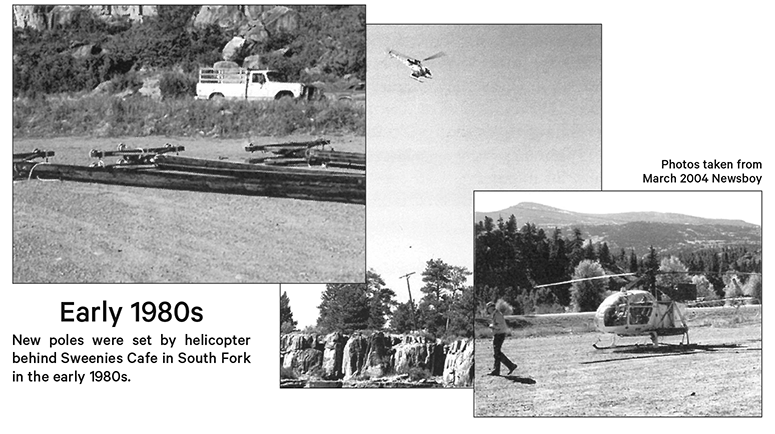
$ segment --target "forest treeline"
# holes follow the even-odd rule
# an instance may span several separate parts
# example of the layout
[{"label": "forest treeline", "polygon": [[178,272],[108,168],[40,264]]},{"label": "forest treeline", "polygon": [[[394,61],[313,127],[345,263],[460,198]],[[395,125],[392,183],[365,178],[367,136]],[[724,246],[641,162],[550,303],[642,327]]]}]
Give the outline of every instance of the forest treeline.
[{"label": "forest treeline", "polygon": [[[648,274],[655,275],[652,284],[694,283],[698,288],[698,295],[709,299],[730,296],[726,292],[734,292],[735,285],[740,287],[740,296],[747,286],[761,298],[761,276],[746,273],[761,273],[761,253],[745,246],[708,247],[689,252],[658,252],[651,246],[647,254],[638,256],[633,249],[612,251],[606,242],[593,242],[584,238],[581,229],[573,228],[566,234],[558,227],[548,232],[529,223],[519,227],[513,214],[508,220],[487,218],[475,224],[475,297],[479,310],[487,302],[502,299],[512,305],[515,314],[594,310],[607,291],[618,290],[627,283],[626,279],[601,279],[599,284],[592,285],[572,284],[535,288],[540,285],[567,281],[578,278],[627,273]],[[661,276],[655,276],[660,272],[669,272],[676,274]],[[593,294],[584,293],[590,289]]]},{"label": "forest treeline", "polygon": [[[385,285],[384,279],[372,269],[367,273],[367,284],[328,284],[321,296],[317,325],[308,327],[302,331],[326,334],[336,331],[347,333],[366,330],[373,331],[381,330],[396,333],[421,331],[439,338],[471,337],[473,333],[474,296],[472,286],[465,284],[471,272],[464,267],[451,265],[439,259],[428,260],[422,275],[423,284],[413,300],[400,303],[396,301],[396,293]],[[281,297],[280,310],[281,333],[286,333],[297,330],[297,322],[293,319],[292,302],[284,292]]]}]

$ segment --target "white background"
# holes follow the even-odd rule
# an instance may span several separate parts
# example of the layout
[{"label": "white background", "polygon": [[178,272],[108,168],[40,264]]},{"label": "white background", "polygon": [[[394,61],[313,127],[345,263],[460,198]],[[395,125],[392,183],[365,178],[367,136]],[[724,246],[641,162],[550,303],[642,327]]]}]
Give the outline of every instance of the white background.
[{"label": "white background", "polygon": [[[590,432],[613,428],[636,432],[659,432],[665,429],[762,432],[772,412],[771,374],[765,365],[764,419],[658,419],[619,421],[607,419],[473,419],[473,393],[469,390],[279,390],[278,385],[278,286],[236,285],[11,285],[11,211],[9,205],[4,215],[2,283],[5,296],[2,313],[2,331],[4,342],[0,414],[3,432],[39,432],[50,430],[65,432],[239,432],[316,430],[323,432],[470,431],[474,430],[510,432],[561,429]],[[603,186],[609,189],[654,189],[641,185],[641,172],[656,171],[661,159],[746,159],[762,161],[766,188],[769,149],[773,144],[773,41],[772,8],[768,2],[608,2],[568,1],[524,3],[510,2],[425,3],[416,1],[367,2],[368,23],[603,23]],[[134,380],[128,384],[12,384],[11,372],[19,367],[11,364],[12,334],[50,336],[63,334],[133,336],[202,332],[212,335],[251,335],[253,364],[225,369],[218,365],[187,369],[179,365],[125,368]],[[126,314],[132,301],[182,301],[203,307],[206,319],[197,326],[185,327],[169,324],[135,324]],[[124,316],[115,329],[103,324],[60,324],[59,309],[62,300],[96,306],[104,300],[124,307]],[[6,104],[6,135],[10,141],[10,104]],[[11,182],[3,186],[3,198],[10,205]],[[768,215],[770,199],[765,190],[763,215]],[[2,69],[6,83],[11,83],[10,68]],[[6,59],[10,58],[10,40],[5,41]],[[10,101],[10,87],[6,86],[6,101]]]}]

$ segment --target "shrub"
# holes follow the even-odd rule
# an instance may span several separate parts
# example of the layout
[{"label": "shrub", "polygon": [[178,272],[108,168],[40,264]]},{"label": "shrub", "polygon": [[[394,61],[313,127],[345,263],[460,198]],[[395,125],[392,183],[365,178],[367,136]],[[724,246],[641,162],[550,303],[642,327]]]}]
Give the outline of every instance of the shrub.
[{"label": "shrub", "polygon": [[128,89],[137,89],[143,86],[143,82],[142,81],[135,72],[130,72],[126,74],[120,74],[114,75],[112,79],[110,80],[113,85],[113,90],[118,92]]},{"label": "shrub", "polygon": [[280,330],[281,334],[286,334],[295,331],[295,327],[293,323],[289,321],[286,321],[281,324]]},{"label": "shrub", "polygon": [[193,79],[189,76],[178,72],[168,72],[163,75],[159,84],[162,97],[166,99],[169,98],[176,98],[191,97],[196,94],[196,88],[197,80]]},{"label": "shrub", "polygon": [[755,274],[750,277],[743,287],[743,291],[744,295],[752,297],[754,303],[758,304],[762,303],[762,275]]}]

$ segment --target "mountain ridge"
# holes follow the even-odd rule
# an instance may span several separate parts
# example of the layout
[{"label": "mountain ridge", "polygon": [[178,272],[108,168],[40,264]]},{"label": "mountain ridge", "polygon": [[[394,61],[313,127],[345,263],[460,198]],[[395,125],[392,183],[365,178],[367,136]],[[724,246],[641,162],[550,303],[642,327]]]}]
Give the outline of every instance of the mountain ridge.
[{"label": "mountain ridge", "polygon": [[529,222],[542,227],[550,227],[554,225],[561,227],[584,224],[619,224],[639,222],[687,224],[705,224],[746,227],[750,228],[760,226],[737,219],[712,219],[677,213],[669,213],[649,211],[642,211],[615,213],[583,213],[565,210],[532,202],[522,202],[516,205],[498,211],[486,212],[475,212],[476,222],[483,221],[485,216],[490,216],[495,222],[501,216],[505,221],[513,214],[520,225]]},{"label": "mountain ridge", "polygon": [[572,228],[581,230],[583,239],[595,242],[606,242],[610,249],[632,249],[641,254],[651,246],[661,252],[670,254],[688,251],[694,251],[709,247],[739,246],[743,245],[752,246],[758,250],[762,243],[760,226],[740,220],[724,219],[711,219],[675,213],[666,213],[649,211],[601,214],[580,213],[529,202],[524,202],[500,211],[474,213],[478,224],[487,216],[491,217],[496,225],[499,217],[506,221],[514,214],[519,229],[529,222],[548,234],[556,228],[564,231],[562,236],[571,237],[572,233],[567,230]]}]

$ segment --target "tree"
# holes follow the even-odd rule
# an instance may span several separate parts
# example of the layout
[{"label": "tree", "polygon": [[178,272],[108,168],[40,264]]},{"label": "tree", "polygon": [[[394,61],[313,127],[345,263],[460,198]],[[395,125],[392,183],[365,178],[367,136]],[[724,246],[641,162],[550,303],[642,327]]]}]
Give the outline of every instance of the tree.
[{"label": "tree", "polygon": [[714,300],[718,298],[713,286],[706,276],[702,275],[696,275],[691,278],[692,282],[697,288],[697,297],[706,300]]},{"label": "tree", "polygon": [[370,308],[369,313],[369,318],[367,324],[367,328],[372,329],[382,329],[386,323],[387,319],[391,312],[391,307],[397,303],[392,299],[396,296],[394,291],[386,287],[383,278],[373,270],[369,270],[367,274],[368,296],[370,300],[369,304]]},{"label": "tree", "polygon": [[417,309],[413,306],[411,302],[408,301],[404,303],[397,304],[395,310],[393,311],[390,323],[390,328],[397,333],[404,333],[415,330],[413,319],[413,311]]},{"label": "tree", "polygon": [[395,293],[390,289],[385,287],[382,278],[372,270],[368,270],[367,275],[367,284],[328,284],[324,292],[321,296],[321,303],[318,307],[320,312],[317,324],[321,331],[326,332],[340,331],[346,333],[350,333],[357,330],[376,330],[383,329],[391,308],[395,303],[393,299]]},{"label": "tree", "polygon": [[474,297],[472,286],[467,286],[461,290],[459,297],[456,297],[451,300],[448,312],[448,324],[445,335],[451,336],[473,337],[473,327],[474,315],[476,304]]},{"label": "tree", "polygon": [[634,273],[638,271],[638,261],[637,256],[635,253],[634,249],[630,251],[629,266],[629,272]]},{"label": "tree", "polygon": [[[596,280],[577,281],[572,284],[571,293],[571,304],[575,312],[595,311],[604,298],[604,294],[607,287],[607,279],[594,279]],[[599,263],[588,260],[582,260],[576,268],[573,275],[573,279],[582,279],[592,277],[605,276],[604,268]]]},{"label": "tree", "polygon": [[610,250],[606,242],[601,243],[599,246],[597,255],[601,264],[605,266],[606,265],[613,265],[615,261],[611,255]]},{"label": "tree", "polygon": [[457,315],[453,306],[460,301],[466,291],[471,291],[471,313],[474,308],[473,289],[465,286],[466,277],[472,274],[465,267],[453,266],[446,263],[440,259],[432,260],[426,262],[426,269],[422,272],[424,285],[421,290],[424,294],[417,308],[417,322],[430,332],[438,335],[445,334],[450,328],[450,324]]},{"label": "tree", "polygon": [[656,286],[656,275],[660,264],[658,256],[653,246],[650,246],[649,252],[644,259],[643,264],[643,272],[647,275],[644,282],[646,288],[653,293]]},{"label": "tree", "polygon": [[582,235],[582,231],[578,228],[573,228],[573,238],[566,243],[566,248],[568,252],[568,258],[569,274],[584,258],[584,240]]},{"label": "tree", "polygon": [[327,284],[326,289],[321,296],[321,303],[319,307],[319,316],[317,322],[318,328],[325,333],[340,331],[344,333],[351,333],[357,330],[364,330],[368,327],[371,308],[369,298],[367,294],[368,288],[366,284]]},{"label": "tree", "polygon": [[743,291],[744,295],[752,297],[754,304],[762,304],[762,276],[759,274],[755,274],[750,276],[748,280],[743,287]]},{"label": "tree", "polygon": [[281,294],[280,301],[280,325],[282,333],[287,333],[295,330],[297,323],[293,318],[293,314],[291,310],[289,298],[285,291]]},{"label": "tree", "polygon": [[657,285],[664,287],[671,287],[671,288],[680,283],[686,283],[690,281],[690,279],[687,273],[688,269],[680,260],[677,256],[671,256],[660,261],[659,272],[664,273],[659,275],[657,278]]}]

